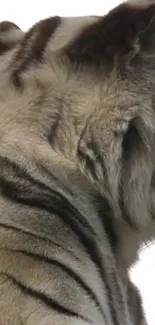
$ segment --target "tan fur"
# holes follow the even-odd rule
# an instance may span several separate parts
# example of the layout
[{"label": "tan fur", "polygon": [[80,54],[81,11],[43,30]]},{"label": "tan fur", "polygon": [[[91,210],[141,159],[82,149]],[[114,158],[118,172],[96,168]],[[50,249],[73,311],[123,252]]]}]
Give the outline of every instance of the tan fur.
[{"label": "tan fur", "polygon": [[[135,262],[141,244],[151,239],[155,235],[154,204],[154,187],[153,180],[155,157],[154,142],[155,126],[154,99],[155,61],[154,26],[155,6],[141,7],[128,4],[123,4],[104,17],[62,18],[52,18],[36,24],[25,34],[9,23],[8,28],[0,25],[0,165],[0,191],[0,325],[89,325],[136,325],[140,318],[140,325],[147,323],[142,314],[139,295],[128,279],[128,268]],[[98,307],[85,288],[77,284],[76,280],[63,271],[58,263],[62,263],[74,271],[93,292],[97,298]],[[74,315],[59,313],[51,299],[72,310]],[[86,248],[77,235],[82,230],[90,246]],[[73,226],[66,222],[70,212],[69,205],[74,208],[72,214]],[[63,196],[65,201],[57,201],[54,192]],[[139,307],[132,306],[132,293]],[[66,211],[64,220],[58,213],[60,208],[63,216]],[[117,236],[116,241],[112,237],[112,231]],[[99,268],[95,259],[99,255]],[[131,290],[126,291],[128,284]],[[67,206],[62,207],[67,200]],[[54,202],[59,202],[55,208]]]}]

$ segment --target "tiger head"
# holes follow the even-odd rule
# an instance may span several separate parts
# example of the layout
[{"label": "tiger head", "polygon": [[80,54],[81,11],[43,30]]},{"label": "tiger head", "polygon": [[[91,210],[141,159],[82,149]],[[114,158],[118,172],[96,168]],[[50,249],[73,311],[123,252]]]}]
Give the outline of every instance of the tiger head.
[{"label": "tiger head", "polygon": [[20,30],[16,25],[10,22],[1,22],[0,27],[0,155],[8,158],[32,169],[41,166],[58,173],[77,173],[87,178],[93,187],[102,194],[106,195],[114,206],[115,213],[118,217],[123,213],[126,219],[140,226],[147,225],[149,218],[153,218],[152,210],[154,193],[155,137],[155,103],[154,99],[155,79],[155,4],[142,6],[132,3],[123,3],[101,18],[96,16],[67,18],[53,17],[40,21],[25,33]]}]

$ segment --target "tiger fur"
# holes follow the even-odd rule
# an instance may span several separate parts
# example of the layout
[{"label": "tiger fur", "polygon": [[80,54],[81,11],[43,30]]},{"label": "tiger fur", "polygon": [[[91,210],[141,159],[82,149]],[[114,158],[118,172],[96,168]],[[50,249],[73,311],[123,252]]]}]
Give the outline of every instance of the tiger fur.
[{"label": "tiger fur", "polygon": [[155,201],[154,197],[155,175],[154,169],[155,155],[154,145],[155,131],[154,89],[155,85],[155,4],[141,5],[130,2],[121,4],[103,17],[92,16],[71,18],[53,17],[37,22],[28,32],[23,32],[13,23],[5,21],[0,24],[0,201],[0,325],[146,325],[139,292],[130,281],[128,273],[129,267],[138,259],[138,251],[142,244],[155,237]]}]

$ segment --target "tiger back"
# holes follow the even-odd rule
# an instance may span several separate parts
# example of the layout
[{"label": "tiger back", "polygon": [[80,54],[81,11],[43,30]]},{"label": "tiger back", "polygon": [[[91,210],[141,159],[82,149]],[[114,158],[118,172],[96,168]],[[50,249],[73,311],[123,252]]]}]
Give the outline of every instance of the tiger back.
[{"label": "tiger back", "polygon": [[154,145],[155,123],[154,100],[155,72],[155,44],[154,40],[155,24],[155,5],[139,5],[124,3],[102,17],[95,16],[70,18],[54,17],[48,18],[37,23],[25,33],[11,22],[1,22],[0,27],[0,298],[0,325],[7,325],[145,325],[146,321],[142,309],[139,293],[129,280],[128,270],[136,260],[141,244],[155,236],[154,195],[154,168],[155,154]]}]

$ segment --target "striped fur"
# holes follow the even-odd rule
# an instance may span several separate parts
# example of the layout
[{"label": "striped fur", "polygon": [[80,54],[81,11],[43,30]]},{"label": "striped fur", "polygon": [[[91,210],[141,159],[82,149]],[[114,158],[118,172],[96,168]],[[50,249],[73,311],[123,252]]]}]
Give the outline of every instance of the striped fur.
[{"label": "striped fur", "polygon": [[0,212],[0,325],[147,325],[142,309],[141,299],[137,290],[130,281],[128,271],[131,265],[136,261],[141,244],[155,237],[154,188],[154,170],[155,154],[154,145],[155,123],[154,101],[155,71],[155,44],[154,40],[155,24],[155,5],[141,6],[125,2],[103,17],[49,18],[35,24],[28,32],[24,33],[12,22],[1,22],[0,27]]}]

